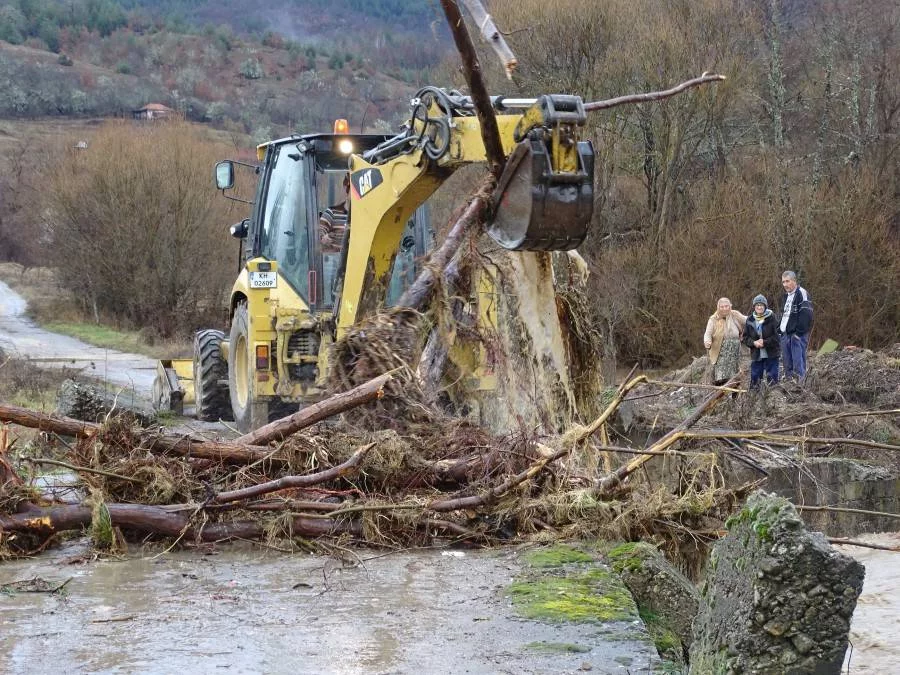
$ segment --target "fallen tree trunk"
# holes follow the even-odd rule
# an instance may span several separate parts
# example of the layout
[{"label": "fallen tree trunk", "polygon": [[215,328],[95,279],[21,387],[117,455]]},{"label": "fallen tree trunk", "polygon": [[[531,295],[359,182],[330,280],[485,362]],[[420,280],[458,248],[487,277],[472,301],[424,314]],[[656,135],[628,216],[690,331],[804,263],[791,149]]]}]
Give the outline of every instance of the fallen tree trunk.
[{"label": "fallen tree trunk", "polygon": [[[156,454],[167,454],[239,464],[250,463],[266,459],[276,462],[281,461],[278,455],[273,455],[271,449],[263,447],[241,447],[229,442],[201,440],[185,436],[161,435],[145,432],[142,438],[146,439],[148,450]],[[12,423],[17,425],[63,436],[71,436],[77,438],[91,438],[101,431],[102,425],[60,416],[46,414],[7,404],[0,404],[0,421]]]},{"label": "fallen tree trunk", "polygon": [[382,397],[384,393],[384,387],[393,378],[393,371],[374,378],[347,391],[335,394],[324,400],[308,406],[296,413],[268,424],[233,441],[237,445],[265,445],[274,441],[280,441],[304,428]]},{"label": "fallen tree trunk", "polygon": [[[232,441],[218,441],[198,440],[189,436],[157,435],[145,431],[142,435],[150,452],[218,461],[231,464],[243,464],[265,461],[282,464],[286,459],[284,455],[264,446],[268,443],[280,440],[318,422],[382,397],[384,385],[392,378],[392,373],[386,373],[345,392],[341,392],[310,406],[288,417],[278,420]],[[79,438],[93,437],[101,430],[102,425],[59,416],[47,415],[16,406],[0,404],[0,420],[51,433]]]},{"label": "fallen tree trunk", "polygon": [[94,436],[101,428],[100,424],[83,421],[63,416],[53,415],[48,415],[17,406],[0,403],[0,421],[7,422],[29,428],[33,428],[41,431],[79,438]]},{"label": "fallen tree trunk", "polygon": [[[116,527],[132,529],[165,537],[183,537],[189,541],[196,540],[207,542],[220,541],[236,538],[260,539],[265,533],[265,528],[260,523],[253,521],[241,521],[207,524],[196,527],[190,524],[192,515],[198,509],[189,505],[169,506],[164,507],[139,504],[106,504],[112,525]],[[48,537],[59,532],[88,528],[93,520],[91,507],[77,505],[67,506],[39,507],[28,505],[23,512],[11,515],[0,515],[0,532],[19,532]],[[313,537],[345,533],[358,534],[358,526],[346,522],[295,515],[290,522],[291,531],[297,535]]]}]

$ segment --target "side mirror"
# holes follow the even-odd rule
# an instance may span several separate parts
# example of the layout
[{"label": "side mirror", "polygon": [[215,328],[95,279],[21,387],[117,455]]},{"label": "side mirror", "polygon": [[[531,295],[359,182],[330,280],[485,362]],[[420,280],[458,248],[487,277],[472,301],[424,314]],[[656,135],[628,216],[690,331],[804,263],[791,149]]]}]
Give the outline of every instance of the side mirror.
[{"label": "side mirror", "polygon": [[235,224],[230,227],[230,232],[233,237],[240,239],[246,238],[248,232],[249,226],[249,219],[245,219]]},{"label": "side mirror", "polygon": [[217,163],[215,168],[216,187],[222,191],[233,188],[234,184],[234,167],[233,162],[229,160],[225,160]]}]

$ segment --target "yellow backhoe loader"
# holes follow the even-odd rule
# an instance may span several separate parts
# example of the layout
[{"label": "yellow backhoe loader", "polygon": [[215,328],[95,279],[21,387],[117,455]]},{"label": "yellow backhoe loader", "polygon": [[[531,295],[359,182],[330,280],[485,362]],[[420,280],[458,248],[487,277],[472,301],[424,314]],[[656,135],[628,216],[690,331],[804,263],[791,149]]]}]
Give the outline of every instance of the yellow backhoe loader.
[{"label": "yellow backhoe loader", "polygon": [[[259,179],[249,218],[232,227],[232,234],[242,240],[242,266],[229,298],[230,331],[200,330],[195,337],[191,382],[186,382],[187,365],[174,361],[161,367],[156,389],[160,406],[193,398],[199,419],[233,419],[243,432],[261,426],[280,403],[303,404],[321,399],[328,373],[330,346],[360,319],[394,303],[413,279],[432,242],[425,201],[457,168],[486,160],[480,124],[469,96],[428,86],[416,93],[408,122],[396,136],[350,134],[343,120],[336,122],[334,133],[293,136],[260,145],[257,149]],[[586,118],[581,98],[567,95],[546,95],[532,99],[492,98],[502,142],[508,161],[496,191],[488,234],[504,248],[521,251],[571,251],[584,240],[592,217],[594,158],[592,144],[578,136]],[[236,162],[226,160],[216,165],[216,185],[224,191],[234,188]],[[467,365],[476,390],[494,387],[490,372],[477,359]],[[471,313],[491,322],[489,307]]]}]

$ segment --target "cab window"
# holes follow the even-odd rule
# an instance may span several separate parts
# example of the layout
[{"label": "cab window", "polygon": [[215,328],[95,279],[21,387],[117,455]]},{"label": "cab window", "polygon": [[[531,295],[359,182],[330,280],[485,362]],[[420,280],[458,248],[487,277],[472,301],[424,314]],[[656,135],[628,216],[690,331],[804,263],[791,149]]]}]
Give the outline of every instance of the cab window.
[{"label": "cab window", "polygon": [[308,184],[309,164],[305,157],[299,156],[292,145],[286,145],[276,149],[267,192],[260,232],[260,255],[278,262],[281,275],[305,300],[309,298],[309,276],[310,264],[309,219],[310,209]]}]

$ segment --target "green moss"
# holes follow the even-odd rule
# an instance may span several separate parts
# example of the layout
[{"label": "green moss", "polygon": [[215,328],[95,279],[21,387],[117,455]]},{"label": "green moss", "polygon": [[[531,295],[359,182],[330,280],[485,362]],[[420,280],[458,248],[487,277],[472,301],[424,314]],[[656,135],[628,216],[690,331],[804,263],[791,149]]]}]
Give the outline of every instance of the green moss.
[{"label": "green moss", "polygon": [[619,545],[610,550],[607,554],[613,568],[617,573],[621,573],[625,571],[634,572],[640,571],[643,567],[643,559],[645,555],[655,549],[647,544],[639,542],[628,542]]},{"label": "green moss", "polygon": [[525,646],[526,650],[544,653],[585,653],[589,652],[591,648],[587,646],[576,644],[568,643],[542,642],[531,642]]},{"label": "green moss", "polygon": [[[748,530],[753,532],[761,541],[766,542],[773,541],[773,529],[785,515],[785,510],[791,508],[790,502],[782,498],[767,497],[760,500],[752,500],[738,513],[726,520],[726,527],[730,530],[735,528],[744,523],[748,524]],[[749,540],[745,534],[744,545],[749,545]]]},{"label": "green moss", "polygon": [[639,614],[647,629],[660,656],[676,660],[680,660],[682,656],[682,646],[681,641],[677,634],[666,625],[660,617],[650,610],[646,608],[639,608]]},{"label": "green moss", "polygon": [[634,620],[636,616],[636,609],[631,595],[609,571],[601,568],[594,568],[582,573],[565,576],[547,576],[530,580],[517,581],[509,587],[508,594],[519,613],[527,618],[558,622],[600,622]]},{"label": "green moss", "polygon": [[592,556],[580,550],[567,546],[560,545],[532,551],[525,555],[526,562],[532,567],[542,569],[561,567],[568,564],[592,563],[594,560]]}]

